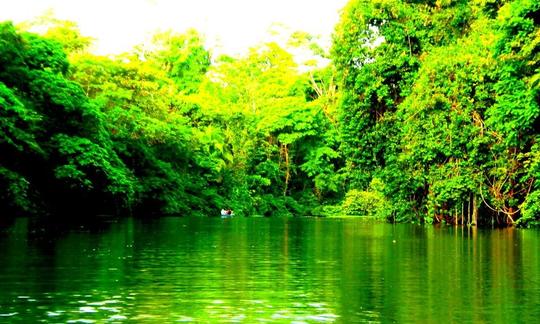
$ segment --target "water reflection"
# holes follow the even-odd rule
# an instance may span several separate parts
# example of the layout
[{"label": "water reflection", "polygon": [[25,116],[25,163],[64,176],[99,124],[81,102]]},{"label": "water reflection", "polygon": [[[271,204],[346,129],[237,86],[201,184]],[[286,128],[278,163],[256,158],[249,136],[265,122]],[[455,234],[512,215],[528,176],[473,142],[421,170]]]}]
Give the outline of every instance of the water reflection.
[{"label": "water reflection", "polygon": [[448,227],[424,227],[409,225],[367,224],[356,219],[243,219],[164,218],[156,220],[119,219],[88,225],[73,224],[53,228],[24,218],[4,226],[0,233],[0,322],[69,322],[73,323],[110,322],[285,322],[289,323],[360,322],[497,322],[534,321],[540,314],[540,259],[538,251],[540,232],[532,230],[482,230]]}]

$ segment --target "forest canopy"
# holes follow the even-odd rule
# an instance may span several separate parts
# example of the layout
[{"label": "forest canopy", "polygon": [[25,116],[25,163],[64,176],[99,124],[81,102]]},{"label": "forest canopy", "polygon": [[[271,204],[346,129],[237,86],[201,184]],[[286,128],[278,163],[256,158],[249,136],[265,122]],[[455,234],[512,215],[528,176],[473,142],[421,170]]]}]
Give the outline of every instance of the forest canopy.
[{"label": "forest canopy", "polygon": [[[537,1],[390,1],[350,1],[337,28],[332,59],[339,73],[342,101],[340,108],[342,153],[346,160],[346,172],[350,188],[374,191],[387,201],[374,212],[403,221],[446,222],[465,224],[524,224],[538,222],[538,141],[540,105],[539,79],[540,5]],[[374,180],[380,184],[378,190],[369,189]]]},{"label": "forest canopy", "polygon": [[[540,157],[538,144],[540,107],[540,3],[532,0],[416,1],[386,0],[351,0],[343,10],[330,53],[325,53],[312,36],[302,32],[293,33],[287,44],[269,43],[256,45],[245,55],[213,57],[197,30],[180,33],[168,31],[155,34],[151,46],[137,46],[130,52],[110,57],[94,55],[87,49],[92,39],[81,34],[75,23],[54,19],[34,23],[48,26],[43,34],[30,33],[32,23],[15,26],[9,21],[0,25],[0,209],[9,215],[74,215],[85,214],[154,215],[172,214],[213,216],[222,208],[230,208],[242,216],[320,216],[353,215],[408,222],[529,226],[540,223]],[[299,62],[292,53],[299,47],[319,58],[331,58],[327,66]]]}]

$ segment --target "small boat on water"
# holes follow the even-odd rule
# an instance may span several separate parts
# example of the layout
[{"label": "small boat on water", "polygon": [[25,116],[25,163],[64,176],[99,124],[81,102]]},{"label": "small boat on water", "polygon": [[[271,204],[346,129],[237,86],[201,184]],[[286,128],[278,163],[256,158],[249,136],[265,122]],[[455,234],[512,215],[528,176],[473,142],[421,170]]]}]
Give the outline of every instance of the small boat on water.
[{"label": "small boat on water", "polygon": [[221,212],[221,218],[231,218],[235,215],[234,214],[231,210],[226,210],[222,209]]}]

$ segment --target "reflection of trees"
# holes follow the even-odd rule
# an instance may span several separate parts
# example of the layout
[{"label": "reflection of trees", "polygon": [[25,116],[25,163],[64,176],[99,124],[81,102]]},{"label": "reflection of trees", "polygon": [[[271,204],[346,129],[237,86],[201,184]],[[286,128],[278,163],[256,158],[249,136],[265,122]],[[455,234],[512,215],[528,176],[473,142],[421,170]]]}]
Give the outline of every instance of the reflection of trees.
[{"label": "reflection of trees", "polygon": [[100,320],[112,314],[111,309],[132,320],[214,319],[219,320],[243,319],[249,321],[259,318],[309,321],[309,316],[320,314],[340,315],[339,322],[377,321],[390,322],[492,322],[533,321],[537,315],[540,264],[538,232],[509,229],[491,231],[457,227],[430,227],[363,223],[356,219],[244,219],[165,218],[156,220],[123,219],[115,223],[44,231],[43,225],[27,219],[17,219],[0,237],[0,279],[2,313],[18,312],[27,321],[40,320],[46,311],[65,310],[57,319],[63,321],[80,316],[79,307],[93,307],[97,313],[84,314],[84,318]]}]

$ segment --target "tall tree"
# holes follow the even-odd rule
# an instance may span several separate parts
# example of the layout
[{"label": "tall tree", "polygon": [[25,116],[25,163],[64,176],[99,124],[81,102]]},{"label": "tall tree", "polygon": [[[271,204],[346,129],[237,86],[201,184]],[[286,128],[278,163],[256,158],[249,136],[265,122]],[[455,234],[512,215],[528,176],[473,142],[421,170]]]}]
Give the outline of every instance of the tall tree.
[{"label": "tall tree", "polygon": [[[133,181],[130,173],[112,149],[109,136],[104,127],[101,113],[86,97],[79,85],[64,78],[69,65],[61,44],[29,33],[18,33],[11,23],[2,23],[0,27],[0,39],[3,43],[0,64],[0,81],[2,85],[2,113],[11,116],[6,121],[20,119],[16,124],[8,123],[7,134],[10,155],[2,163],[2,174],[7,183],[2,191],[19,197],[12,198],[17,207],[25,207],[26,203],[20,202],[32,193],[32,201],[44,207],[47,212],[60,212],[78,205],[90,212],[108,212],[129,203],[133,194]],[[99,206],[93,203],[98,200],[102,202]],[[30,150],[22,150],[25,144]]]}]

